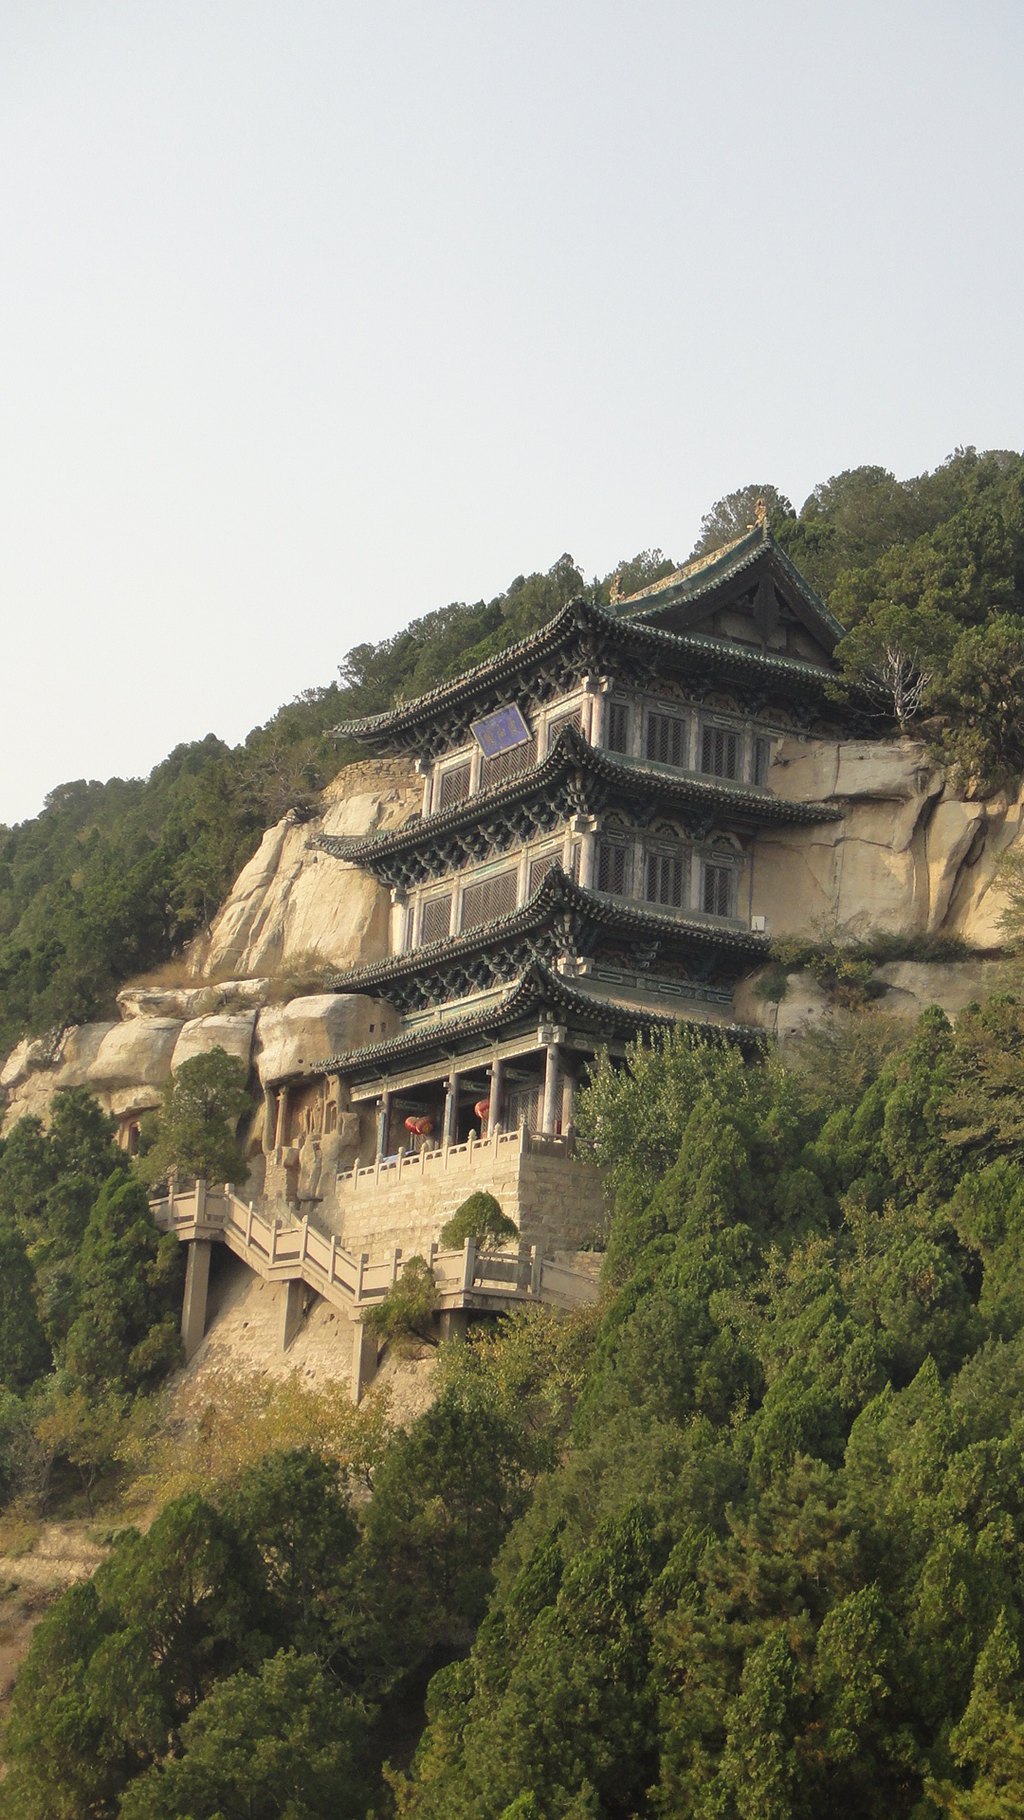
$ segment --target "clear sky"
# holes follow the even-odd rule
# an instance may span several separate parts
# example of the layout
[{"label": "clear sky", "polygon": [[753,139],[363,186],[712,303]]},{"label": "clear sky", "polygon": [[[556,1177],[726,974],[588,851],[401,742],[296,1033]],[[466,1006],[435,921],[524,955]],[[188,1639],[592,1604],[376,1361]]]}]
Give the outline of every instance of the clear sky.
[{"label": "clear sky", "polygon": [[799,505],[816,481],[868,460],[908,475],[936,465],[959,443],[1020,448],[1024,10],[1018,0],[514,0],[5,0],[0,7],[0,704],[0,822],[35,814],[46,791],[68,778],[143,774],[178,742],[214,731],[234,742],[301,689],[330,682],[346,649],[451,600],[485,597],[568,550],[591,575],[651,544],[684,558],[712,501],[748,480],[772,480]]}]

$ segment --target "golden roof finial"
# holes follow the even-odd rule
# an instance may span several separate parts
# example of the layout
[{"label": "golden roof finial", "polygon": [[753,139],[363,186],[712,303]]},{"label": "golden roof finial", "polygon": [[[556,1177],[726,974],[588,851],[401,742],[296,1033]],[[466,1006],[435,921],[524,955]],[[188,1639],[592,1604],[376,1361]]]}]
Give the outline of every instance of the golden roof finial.
[{"label": "golden roof finial", "polygon": [[754,520],[755,526],[764,529],[767,524],[767,506],[764,497],[759,497],[755,503],[754,514]]}]

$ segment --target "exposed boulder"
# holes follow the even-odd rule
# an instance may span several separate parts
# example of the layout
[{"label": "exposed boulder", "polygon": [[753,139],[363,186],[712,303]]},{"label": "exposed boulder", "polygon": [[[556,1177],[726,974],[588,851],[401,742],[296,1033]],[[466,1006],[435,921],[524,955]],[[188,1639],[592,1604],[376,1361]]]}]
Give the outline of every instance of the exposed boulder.
[{"label": "exposed boulder", "polygon": [[163,988],[151,987],[128,987],[117,994],[117,1004],[121,1019],[142,1018],[176,1018],[182,1022],[226,1011],[242,1011],[265,1003],[271,989],[269,980],[256,978],[224,981],[188,987]]},{"label": "exposed boulder", "polygon": [[255,1009],[246,1012],[220,1013],[191,1019],[182,1025],[171,1058],[171,1071],[176,1072],[184,1063],[218,1048],[235,1057],[243,1064],[247,1072],[250,1066],[257,1013]]},{"label": "exposed boulder", "polygon": [[931,1005],[937,1005],[953,1019],[971,1003],[978,1002],[1001,988],[1006,970],[1002,963],[977,958],[953,962],[924,962],[906,961],[885,964],[876,969],[876,979],[888,988],[879,1003],[882,1010],[890,1014],[916,1018]]},{"label": "exposed boulder", "polygon": [[983,803],[944,799],[935,806],[925,833],[925,852],[929,881],[929,927],[941,929],[949,911],[951,898],[965,861],[969,858],[979,838],[983,839],[987,822],[986,807]]},{"label": "exposed boulder", "polygon": [[51,1060],[51,1046],[45,1038],[23,1039],[9,1055],[0,1070],[0,1088],[11,1089],[25,1081],[33,1070],[48,1066]]},{"label": "exposed boulder", "polygon": [[882,964],[873,970],[874,988],[882,990],[865,1011],[844,1009],[806,970],[795,970],[787,979],[785,994],[778,1000],[765,998],[760,988],[772,969],[760,969],[741,983],[736,994],[736,1017],[742,1022],[766,1029],[783,1044],[798,1038],[824,1020],[838,1019],[841,1023],[878,1012],[882,1015],[915,1021],[930,1005],[937,1005],[953,1020],[967,1007],[1002,988],[1006,967],[1001,961],[974,958],[961,961],[905,961]]},{"label": "exposed boulder", "polygon": [[262,1084],[309,1072],[315,1065],[349,1049],[386,1040],[398,1030],[399,1018],[393,1007],[369,996],[344,994],[320,994],[296,998],[280,1006],[266,1008],[260,1015],[257,1027],[256,1065]]},{"label": "exposed boulder", "polygon": [[172,1055],[181,1030],[181,1021],[167,1018],[145,1018],[127,1021],[110,1027],[101,1041],[87,1074],[87,1083],[95,1089],[109,1093],[117,1089],[138,1086],[161,1088],[170,1077]]},{"label": "exposed boulder", "polygon": [[739,983],[734,1000],[736,1020],[744,1024],[765,1029],[781,1041],[800,1034],[830,1013],[831,1006],[826,994],[809,973],[802,970],[789,975],[784,996],[777,1001],[762,996],[761,986],[769,969],[760,969]]},{"label": "exposed boulder", "polygon": [[322,818],[306,823],[289,816],[267,831],[256,854],[239,875],[206,940],[195,947],[190,966],[198,976],[226,971],[239,974],[276,973],[315,956],[342,969],[382,958],[389,952],[390,896],[367,872],[310,847],[310,839],[320,831],[333,835],[358,836],[396,829],[421,807],[422,785],[410,765],[400,761],[381,761],[349,767],[326,793]]},{"label": "exposed boulder", "polygon": [[34,1116],[46,1119],[54,1093],[62,1089],[88,1085],[95,1093],[96,1089],[91,1079],[91,1070],[106,1036],[120,1027],[110,1022],[68,1027],[52,1045],[45,1039],[46,1050],[52,1060],[29,1066],[15,1081],[3,1083],[7,1091],[3,1127],[4,1132],[21,1117]]}]

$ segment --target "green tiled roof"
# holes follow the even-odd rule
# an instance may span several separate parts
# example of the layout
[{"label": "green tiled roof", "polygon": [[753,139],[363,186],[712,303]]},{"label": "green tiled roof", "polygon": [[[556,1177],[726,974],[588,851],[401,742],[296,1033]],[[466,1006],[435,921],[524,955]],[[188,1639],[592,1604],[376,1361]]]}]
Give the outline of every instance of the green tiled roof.
[{"label": "green tiled roof", "polygon": [[568,605],[534,633],[412,701],[379,713],[340,723],[334,730],[337,736],[372,741],[406,732],[461,704],[470,704],[484,691],[511,680],[526,667],[532,667],[580,635],[629,651],[645,652],[666,663],[684,666],[686,657],[713,661],[715,670],[726,678],[775,679],[804,694],[811,693],[823,698],[836,680],[836,671],[810,662],[756,650],[729,640],[691,632],[679,633],[648,623],[638,614],[614,613],[582,599]]},{"label": "green tiled roof", "polygon": [[685,1021],[720,1039],[736,1041],[759,1049],[765,1047],[764,1033],[751,1027],[675,1018],[630,1010],[580,991],[537,962],[494,1004],[464,1017],[417,1028],[377,1044],[354,1049],[317,1064],[311,1073],[344,1075],[372,1074],[436,1049],[446,1055],[456,1053],[458,1045],[491,1036],[538,1015],[557,1013],[560,1019],[573,1019],[601,1039],[617,1038],[626,1040]]},{"label": "green tiled roof", "polygon": [[620,609],[626,618],[645,617],[673,605],[699,600],[745,572],[767,553],[785,575],[815,616],[835,639],[842,637],[845,630],[766,528],[757,526],[708,556],[687,565],[619,603]]},{"label": "green tiled roof", "polygon": [[598,751],[572,725],[563,727],[545,760],[492,788],[479,792],[425,818],[416,818],[400,829],[367,837],[316,835],[311,845],[335,857],[358,864],[413,851],[435,837],[475,825],[492,813],[536,797],[545,798],[556,783],[574,771],[593,776],[625,797],[641,793],[665,804],[700,804],[729,816],[758,823],[807,824],[839,818],[840,810],[829,804],[796,802],[770,795],[767,791],[689,775],[681,775]]},{"label": "green tiled roof", "polygon": [[765,956],[771,943],[768,935],[722,927],[693,918],[672,916],[622,900],[614,900],[578,885],[560,866],[552,867],[528,902],[517,910],[467,932],[429,943],[364,967],[329,975],[326,983],[334,990],[354,993],[373,992],[386,986],[388,982],[459,962],[496,945],[523,937],[544,926],[557,912],[566,911],[618,932],[674,940],[679,944],[727,950],[751,956],[751,961]]}]

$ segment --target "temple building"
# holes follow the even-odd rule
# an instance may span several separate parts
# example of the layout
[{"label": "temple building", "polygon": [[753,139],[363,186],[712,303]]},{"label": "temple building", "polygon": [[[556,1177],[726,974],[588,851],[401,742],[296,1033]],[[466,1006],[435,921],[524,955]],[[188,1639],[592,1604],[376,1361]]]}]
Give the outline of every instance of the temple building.
[{"label": "temple building", "polygon": [[851,715],[837,703],[835,648],[842,629],[761,523],[722,550],[605,609],[580,599],[533,634],[422,697],[337,729],[377,756],[412,757],[422,780],[422,810],[396,831],[360,839],[318,836],[323,854],[365,868],[392,893],[392,954],[373,966],[334,976],[331,986],[380,1009],[368,1040],[321,1063],[333,1119],[359,1120],[359,1166],[380,1176],[395,1161],[512,1134],[570,1158],[577,1085],[600,1050],[621,1056],[631,1040],[684,1019],[751,1047],[763,1039],[733,1019],[734,988],[766,955],[771,930],[759,902],[759,850],[770,835],[836,818],[832,805],[790,799],[772,789],[772,759],[780,743],[838,737]]}]

